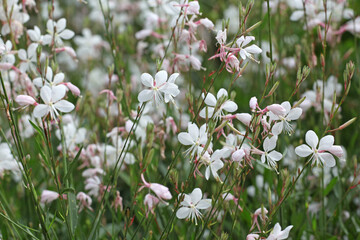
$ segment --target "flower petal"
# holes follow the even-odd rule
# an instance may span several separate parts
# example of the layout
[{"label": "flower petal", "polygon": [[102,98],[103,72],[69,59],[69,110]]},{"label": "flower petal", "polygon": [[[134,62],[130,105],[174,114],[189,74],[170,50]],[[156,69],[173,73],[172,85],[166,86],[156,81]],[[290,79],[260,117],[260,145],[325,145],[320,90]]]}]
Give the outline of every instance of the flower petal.
[{"label": "flower petal", "polygon": [[143,73],[141,76],[141,80],[142,84],[148,87],[153,87],[153,83],[154,79],[153,78],[150,74],[147,73]]},{"label": "flower petal", "polygon": [[295,152],[298,156],[302,157],[306,157],[313,153],[312,149],[308,146],[305,144],[303,144],[295,148]]},{"label": "flower petal", "polygon": [[181,207],[176,213],[177,218],[182,219],[188,218],[191,212],[191,209],[187,207]]},{"label": "flower petal", "polygon": [[332,154],[328,153],[320,153],[318,154],[319,156],[323,162],[324,166],[330,168],[335,166],[336,165],[336,161]]},{"label": "flower petal", "polygon": [[166,71],[162,70],[158,72],[157,72],[155,76],[156,86],[160,86],[166,82],[168,77],[168,75]]},{"label": "flower petal", "polygon": [[43,86],[40,91],[40,95],[45,104],[48,104],[51,100],[52,92],[51,88],[47,86]]},{"label": "flower petal", "polygon": [[63,98],[66,94],[66,87],[63,85],[57,85],[52,88],[51,95],[51,101],[54,103],[58,101]]},{"label": "flower petal", "polygon": [[276,161],[278,161],[283,157],[282,154],[276,151],[273,151],[269,153],[268,156],[269,157],[273,160]]},{"label": "flower petal", "polygon": [[228,112],[235,112],[238,108],[237,104],[234,102],[229,100],[227,101],[223,104],[222,108]]},{"label": "flower petal", "polygon": [[61,100],[57,102],[54,105],[55,108],[62,112],[67,113],[72,111],[75,107],[73,104],[66,100]]},{"label": "flower petal", "polygon": [[193,145],[194,143],[194,142],[190,134],[189,133],[181,132],[180,134],[179,132],[178,138],[179,142],[184,145]]},{"label": "flower petal", "polygon": [[326,150],[332,147],[334,143],[334,137],[331,135],[327,135],[320,139],[319,147],[318,150]]},{"label": "flower petal", "polygon": [[[213,107],[215,106],[217,101],[215,97],[212,93],[208,93],[206,96],[205,101],[204,99],[205,104],[206,104]],[[203,99],[205,95],[204,94],[203,92]]]},{"label": "flower petal", "polygon": [[201,200],[200,200],[196,206],[197,209],[207,209],[211,207],[211,199],[203,199]]},{"label": "flower petal", "polygon": [[202,197],[202,192],[200,188],[195,188],[190,195],[192,201],[195,206],[201,199]]},{"label": "flower petal", "polygon": [[317,149],[316,148],[318,144],[319,140],[315,132],[311,130],[310,130],[308,131],[307,132],[305,136],[306,142],[310,147],[312,147],[313,149]]},{"label": "flower petal", "polygon": [[141,91],[138,96],[138,101],[142,103],[142,102],[146,102],[152,99],[154,95],[154,91],[149,89],[144,89],[146,90]]},{"label": "flower petal", "polygon": [[289,120],[296,120],[300,117],[302,113],[302,109],[298,107],[295,108],[290,110],[290,111],[286,118]]},{"label": "flower petal", "polygon": [[34,109],[33,114],[35,118],[40,118],[47,115],[49,113],[50,109],[51,108],[47,105],[45,104],[38,104]]}]

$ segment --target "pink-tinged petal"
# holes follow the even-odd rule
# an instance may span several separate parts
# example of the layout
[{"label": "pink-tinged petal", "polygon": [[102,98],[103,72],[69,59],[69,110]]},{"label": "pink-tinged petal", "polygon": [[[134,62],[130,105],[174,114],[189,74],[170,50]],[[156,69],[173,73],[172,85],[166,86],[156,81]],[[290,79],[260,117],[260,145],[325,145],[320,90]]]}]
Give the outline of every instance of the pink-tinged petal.
[{"label": "pink-tinged petal", "polygon": [[319,157],[323,162],[324,166],[330,168],[330,167],[334,167],[336,165],[336,161],[332,154],[328,153],[318,153]]},{"label": "pink-tinged petal", "polygon": [[295,152],[298,156],[302,157],[306,157],[313,153],[312,149],[308,146],[304,144],[301,145],[295,148]]},{"label": "pink-tinged petal", "polygon": [[278,104],[273,104],[266,107],[269,111],[270,111],[274,113],[275,115],[279,115],[283,116],[287,113],[286,112],[285,108]]},{"label": "pink-tinged petal", "polygon": [[282,154],[276,151],[273,151],[269,153],[268,156],[269,157],[273,160],[276,161],[278,161],[283,158]]},{"label": "pink-tinged petal", "polygon": [[222,108],[228,112],[235,112],[238,108],[237,104],[234,102],[229,100],[227,101],[223,104]]},{"label": "pink-tinged petal", "polygon": [[192,201],[195,206],[201,199],[202,197],[202,192],[200,188],[195,188],[190,195]]},{"label": "pink-tinged petal", "polygon": [[316,149],[316,148],[318,144],[319,140],[315,132],[311,130],[307,131],[307,132],[305,136],[305,139],[307,144],[314,149]]},{"label": "pink-tinged petal", "polygon": [[341,146],[337,145],[333,145],[333,146],[327,149],[326,150],[330,152],[332,154],[340,158],[344,156],[344,152]]},{"label": "pink-tinged petal", "polygon": [[138,96],[138,101],[142,103],[142,102],[146,102],[152,99],[154,95],[154,91],[152,90],[146,89],[142,91],[141,91]]},{"label": "pink-tinged petal", "polygon": [[61,100],[57,102],[54,105],[55,108],[62,112],[67,113],[72,111],[75,107],[73,104],[66,100]]},{"label": "pink-tinged petal", "polygon": [[296,120],[300,117],[302,113],[302,109],[298,107],[295,108],[290,110],[290,111],[286,118],[289,120]]},{"label": "pink-tinged petal", "polygon": [[75,33],[73,31],[66,29],[60,33],[59,36],[63,39],[68,40],[74,37]]},{"label": "pink-tinged petal", "polygon": [[227,97],[228,95],[227,89],[226,91],[224,88],[222,88],[218,91],[217,95],[217,99],[219,99],[224,96]]},{"label": "pink-tinged petal", "polygon": [[47,115],[48,114],[50,110],[50,106],[49,106],[45,104],[38,104],[34,109],[33,114],[35,118],[40,118]]},{"label": "pink-tinged petal", "polygon": [[211,207],[211,199],[203,199],[201,200],[200,200],[196,206],[197,209],[207,209]]},{"label": "pink-tinged petal", "polygon": [[188,207],[181,207],[176,213],[177,218],[182,219],[188,218],[191,212],[191,209]]},{"label": "pink-tinged petal", "polygon": [[168,77],[168,75],[166,71],[162,70],[158,72],[157,72],[155,76],[155,78],[156,86],[160,86],[166,82]]},{"label": "pink-tinged petal", "polygon": [[51,100],[52,92],[51,88],[47,86],[43,86],[40,91],[40,95],[45,104],[48,104]]},{"label": "pink-tinged petal", "polygon": [[252,97],[249,102],[249,107],[254,110],[255,110],[258,105],[257,98],[256,97]]},{"label": "pink-tinged petal", "polygon": [[283,129],[283,122],[281,121],[276,123],[275,123],[272,129],[272,133],[275,135],[280,135]]},{"label": "pink-tinged petal", "polygon": [[[208,93],[206,96],[205,100],[204,101],[206,105],[214,107],[215,106],[217,101],[215,97],[212,93]],[[203,92],[203,94],[203,99],[205,96]]]},{"label": "pink-tinged petal", "polygon": [[149,74],[147,73],[143,73],[141,76],[141,80],[142,84],[146,86],[147,87],[153,87],[154,83],[153,81],[154,81],[153,77]]},{"label": "pink-tinged petal", "polygon": [[58,101],[63,98],[66,94],[66,87],[63,85],[57,85],[52,88],[52,93],[51,91],[52,95],[51,98],[53,103],[57,102]]},{"label": "pink-tinged petal", "polygon": [[332,147],[334,143],[334,137],[332,135],[328,135],[320,139],[319,147],[318,150],[327,150],[327,149]]},{"label": "pink-tinged petal", "polygon": [[193,145],[194,143],[194,141],[189,133],[181,132],[180,134],[179,132],[178,138],[179,142],[184,145]]},{"label": "pink-tinged petal", "polygon": [[249,126],[251,122],[252,116],[250,114],[246,113],[239,113],[241,114],[237,114],[235,115],[237,119],[247,126]]},{"label": "pink-tinged petal", "polygon": [[30,96],[26,95],[18,95],[15,99],[15,100],[19,105],[23,106],[28,105],[32,105],[36,104],[36,103],[35,99]]},{"label": "pink-tinged petal", "polygon": [[199,135],[199,129],[195,123],[189,123],[188,126],[188,133],[189,133],[191,137],[194,141],[198,139]]},{"label": "pink-tinged petal", "polygon": [[65,29],[66,25],[66,20],[65,18],[61,18],[61,19],[57,21],[56,26],[56,31],[59,32],[63,31]]},{"label": "pink-tinged petal", "polygon": [[250,46],[245,48],[246,51],[253,54],[260,54],[262,51],[263,50],[256,45],[254,44]]}]

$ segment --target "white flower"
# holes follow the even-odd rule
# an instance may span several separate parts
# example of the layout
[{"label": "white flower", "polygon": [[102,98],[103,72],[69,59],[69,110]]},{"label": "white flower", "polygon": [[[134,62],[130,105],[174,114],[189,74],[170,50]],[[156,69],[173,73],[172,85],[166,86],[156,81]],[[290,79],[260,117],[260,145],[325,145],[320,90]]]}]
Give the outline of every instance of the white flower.
[{"label": "white flower", "polygon": [[[207,152],[202,156],[200,160],[201,162],[202,163],[207,166],[206,170],[205,171],[205,178],[208,180],[210,176],[210,170],[212,174],[217,181],[222,181],[217,173],[217,171],[222,168],[223,168],[224,164],[221,160],[220,158],[224,155],[222,150],[217,150],[210,156],[208,152]],[[202,148],[200,148],[199,151],[202,151]],[[199,155],[202,153],[200,152],[198,155]]]},{"label": "white flower", "polygon": [[30,29],[31,30],[27,30],[27,33],[29,37],[31,40],[32,41],[39,44],[43,44],[43,38],[44,38],[41,34],[41,32],[39,28],[40,27],[34,26],[34,30]]},{"label": "white flower", "polygon": [[275,135],[279,135],[283,130],[290,135],[293,133],[293,129],[290,123],[289,122],[293,120],[297,120],[301,115],[302,113],[302,109],[298,107],[291,109],[291,105],[287,100],[280,105],[285,109],[285,113],[282,117],[282,115],[276,115],[271,112],[272,111],[269,112],[270,120],[271,121],[279,121],[274,124],[274,125],[272,129],[272,133]]},{"label": "white flower", "polygon": [[251,150],[256,154],[261,154],[261,162],[264,163],[267,161],[268,165],[275,170],[276,170],[276,162],[280,160],[282,158],[282,154],[274,150],[276,146],[276,143],[278,138],[275,134],[275,136],[271,137],[272,138],[266,137],[263,143],[263,147],[264,151],[263,151],[256,149]]},{"label": "white flower", "polygon": [[[328,135],[320,139],[320,144],[318,137],[314,131],[310,130],[306,133],[305,137],[306,143],[309,145],[303,144],[295,148],[295,152],[298,156],[302,157],[306,157],[312,154],[311,159],[309,160],[313,160],[312,165],[323,165],[326,167],[334,167],[336,163],[335,159],[332,154],[333,154],[339,157],[343,156],[343,152],[340,146],[334,145],[334,138],[332,135]],[[319,147],[318,145],[319,142]]]},{"label": "white flower", "polygon": [[[195,223],[197,226],[197,218],[201,218],[202,216],[201,212],[199,210],[203,209],[207,209],[211,207],[211,199],[202,199],[202,192],[200,188],[195,188],[190,195],[186,194],[184,194],[184,199],[180,204],[181,207],[177,210],[176,215],[179,219],[191,219],[193,222],[195,219]],[[181,194],[179,194],[180,198]]]},{"label": "white flower", "polygon": [[273,229],[267,239],[268,240],[283,240],[288,238],[290,230],[294,227],[291,225],[287,227],[282,231],[281,232],[281,227],[279,223],[276,223]]},{"label": "white flower", "polygon": [[53,119],[59,115],[58,111],[67,113],[72,111],[74,109],[74,105],[71,103],[65,100],[60,100],[65,96],[66,92],[66,87],[62,85],[58,85],[60,86],[56,86],[51,89],[51,88],[47,86],[43,86],[40,91],[40,95],[44,103],[45,104],[38,104],[34,109],[34,117],[39,118],[46,116],[50,113],[51,119]]},{"label": "white flower", "polygon": [[4,175],[6,171],[11,171],[13,174],[15,180],[20,180],[21,178],[21,167],[14,157],[13,156],[9,147],[7,143],[0,143],[0,177],[1,179]]},{"label": "white flower", "polygon": [[[222,116],[223,116],[223,110],[227,111],[228,112],[234,112],[236,111],[238,107],[236,103],[230,100],[226,100],[220,105],[222,106],[216,106],[218,107],[217,112],[214,113],[215,109],[215,107],[218,103],[219,100],[224,97],[227,99],[228,95],[227,91],[223,88],[222,88],[218,91],[216,99],[213,94],[209,93],[207,94],[205,99],[204,101],[207,106],[202,109],[199,114],[202,118],[207,118],[205,117],[213,118],[211,117],[218,118]],[[202,95],[203,99],[205,96],[203,93]]]},{"label": "white flower", "polygon": [[50,18],[47,22],[47,30],[48,34],[45,35],[43,41],[44,44],[50,44],[54,43],[56,47],[57,46],[63,46],[63,42],[62,39],[66,40],[70,39],[75,35],[73,31],[66,29],[66,18],[62,18],[55,22],[51,19]]},{"label": "white flower", "polygon": [[42,77],[38,77],[33,80],[33,84],[38,87],[40,88],[45,85],[51,88],[60,84],[63,83],[65,77],[64,73],[59,73],[55,74],[55,77],[53,74],[53,69],[52,71],[51,67],[47,67],[46,70],[44,80]]},{"label": "white flower", "polygon": [[163,93],[165,94],[165,102],[173,101],[173,97],[176,97],[180,92],[177,85],[174,83],[179,74],[177,73],[172,74],[168,81],[168,75],[166,71],[162,70],[155,74],[155,80],[151,75],[147,73],[143,73],[141,76],[141,82],[147,87],[152,89],[146,89],[140,92],[138,96],[138,100],[142,103],[142,102],[153,101],[155,105],[157,105],[164,100]]},{"label": "white flower", "polygon": [[192,155],[197,152],[198,152],[199,149],[203,149],[200,145],[205,145],[207,141],[206,124],[202,125],[199,129],[195,123],[188,123],[188,132],[183,132],[179,133],[178,138],[179,142],[184,145],[188,146],[192,146],[186,151],[186,154],[188,154]]},{"label": "white flower", "polygon": [[254,61],[258,62],[258,61],[254,59],[252,54],[258,54],[262,52],[262,51],[257,45],[253,44],[251,46],[245,47],[247,45],[252,41],[255,40],[255,37],[251,36],[241,36],[236,42],[236,43],[240,49],[240,51],[239,53],[242,59],[244,60],[247,58],[249,58]]},{"label": "white flower", "polygon": [[21,61],[19,69],[23,72],[31,71],[36,74],[37,53],[36,53],[38,45],[39,44],[33,43],[31,44],[30,44],[27,50],[21,49],[18,52],[18,56]]}]

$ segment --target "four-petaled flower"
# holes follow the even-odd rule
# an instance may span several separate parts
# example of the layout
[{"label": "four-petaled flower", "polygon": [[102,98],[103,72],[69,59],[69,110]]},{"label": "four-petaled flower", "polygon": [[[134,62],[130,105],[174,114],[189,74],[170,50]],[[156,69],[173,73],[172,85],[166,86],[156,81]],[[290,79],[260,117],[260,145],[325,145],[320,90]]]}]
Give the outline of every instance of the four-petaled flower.
[{"label": "four-petaled flower", "polygon": [[266,240],[283,240],[288,238],[290,230],[294,227],[291,225],[287,227],[283,230],[281,232],[281,227],[279,223],[276,223],[273,229],[270,234]]},{"label": "four-petaled flower", "polygon": [[240,49],[239,53],[241,58],[244,60],[247,58],[248,58],[256,62],[258,62],[259,61],[255,60],[252,54],[258,54],[262,52],[262,48],[261,50],[257,45],[253,44],[247,47],[244,46],[247,46],[251,41],[255,40],[255,37],[251,36],[241,36],[236,42],[236,43]]},{"label": "four-petaled flower", "polygon": [[275,135],[279,135],[284,129],[286,133],[290,135],[293,133],[293,128],[289,122],[297,119],[301,116],[302,112],[302,109],[298,107],[291,109],[291,105],[287,100],[280,105],[285,109],[285,114],[283,115],[275,115],[273,112],[269,111],[270,120],[272,121],[276,121],[272,129],[272,133]]},{"label": "four-petaled flower", "polygon": [[[223,114],[223,110],[224,110],[228,112],[232,112],[237,111],[238,107],[236,103],[230,100],[226,100],[219,106],[217,106],[219,100],[223,98],[227,98],[228,96],[228,92],[224,89],[222,88],[218,91],[216,99],[213,94],[209,93],[206,96],[203,94],[204,101],[207,106],[202,109],[199,114],[202,118],[207,118],[205,117],[213,118],[211,117],[217,118],[221,117]],[[217,111],[214,114],[215,108],[216,107],[218,107]]]},{"label": "four-petaled flower", "polygon": [[[207,209],[211,207],[211,199],[202,199],[202,192],[200,188],[195,188],[190,195],[186,194],[184,194],[184,199],[180,204],[181,207],[177,210],[176,215],[179,219],[191,219],[193,222],[195,219],[195,223],[197,226],[197,218],[201,218],[202,216],[201,212],[199,210],[203,209]],[[179,194],[180,198],[181,194]]]},{"label": "four-petaled flower", "polygon": [[[177,85],[174,83],[179,74],[177,73],[172,74],[167,80],[168,76],[166,71],[162,70],[155,74],[155,80],[151,75],[147,73],[143,73],[141,76],[141,80],[142,84],[152,89],[146,89],[140,92],[138,96],[139,102],[146,102],[152,100],[157,107],[160,102],[165,101],[167,104],[169,101],[173,101],[173,97],[176,97],[180,92]],[[166,95],[164,100],[163,93]]]},{"label": "four-petaled flower", "polygon": [[178,138],[181,144],[188,146],[192,146],[186,151],[186,155],[188,154],[192,155],[197,152],[200,150],[198,149],[203,149],[202,145],[205,145],[207,141],[206,124],[202,125],[199,129],[195,123],[189,123],[188,126],[188,132],[183,132],[179,133]]},{"label": "four-petaled flower", "polygon": [[50,113],[50,115],[51,119],[55,119],[59,114],[59,112],[58,111],[67,113],[72,111],[74,109],[74,105],[66,100],[60,100],[65,97],[66,91],[66,87],[62,85],[59,85],[52,88],[51,88],[47,86],[43,86],[40,91],[40,95],[44,103],[45,104],[38,104],[34,109],[34,117],[39,118],[46,116]]},{"label": "four-petaled flower", "polygon": [[311,159],[309,160],[313,160],[312,165],[323,165],[326,167],[334,167],[336,163],[335,159],[332,154],[336,155],[338,157],[342,157],[343,153],[341,146],[334,145],[334,138],[332,135],[328,135],[320,139],[320,144],[318,137],[314,131],[310,130],[306,133],[305,137],[306,143],[309,145],[303,144],[295,148],[295,152],[298,156],[302,157],[306,157],[312,154]]}]

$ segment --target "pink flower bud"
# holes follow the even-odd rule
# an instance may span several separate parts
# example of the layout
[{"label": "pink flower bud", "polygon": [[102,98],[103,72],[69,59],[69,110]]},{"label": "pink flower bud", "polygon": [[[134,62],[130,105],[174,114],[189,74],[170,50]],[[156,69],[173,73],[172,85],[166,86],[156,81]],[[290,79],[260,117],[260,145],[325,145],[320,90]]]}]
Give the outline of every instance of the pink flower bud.
[{"label": "pink flower bud", "polygon": [[64,85],[71,91],[73,95],[78,96],[80,96],[80,89],[76,86],[69,82],[64,83]]},{"label": "pink flower bud", "polygon": [[209,29],[215,28],[214,27],[214,25],[212,21],[207,18],[203,18],[205,19],[200,19],[200,24],[201,24],[205,27]]},{"label": "pink flower bud", "polygon": [[282,116],[286,114],[286,112],[285,108],[278,104],[273,104],[266,107],[266,109],[267,109],[276,115],[280,116],[278,115]]},{"label": "pink flower bud", "polygon": [[0,70],[7,70],[12,69],[10,68],[14,65],[13,64],[9,63],[0,63]]},{"label": "pink flower bud", "polygon": [[233,161],[238,162],[242,161],[242,159],[243,159],[245,155],[245,151],[242,149],[238,149],[240,150],[235,151],[232,155],[231,157]]},{"label": "pink flower bud", "polygon": [[250,114],[246,113],[239,113],[241,114],[236,114],[236,118],[244,124],[244,125],[249,126],[251,122],[252,116]]},{"label": "pink flower bud", "polygon": [[187,14],[199,14],[200,6],[198,2],[197,1],[193,1],[189,3],[188,6],[187,10]]},{"label": "pink flower bud", "polygon": [[250,233],[252,234],[248,234],[246,238],[246,240],[256,240],[260,238],[261,237],[257,234]]},{"label": "pink flower bud", "polygon": [[193,56],[190,56],[189,59],[192,67],[196,70],[200,70],[201,68],[201,64],[200,60]]},{"label": "pink flower bud", "polygon": [[258,105],[257,98],[256,97],[252,97],[249,102],[250,109],[255,110]]},{"label": "pink flower bud", "polygon": [[44,190],[41,195],[41,203],[50,203],[55,200],[59,198],[59,193],[52,191],[48,190]]},{"label": "pink flower bud", "polygon": [[79,213],[80,212],[85,208],[87,208],[92,211],[94,210],[91,207],[92,201],[91,197],[86,194],[83,192],[79,192],[77,195],[76,199],[80,201]]},{"label": "pink flower bud", "polygon": [[151,183],[150,185],[150,189],[155,192],[156,195],[161,199],[169,200],[173,197],[172,196],[168,188],[160,184],[155,183]]},{"label": "pink flower bud", "polygon": [[31,105],[37,105],[37,103],[34,98],[30,97],[32,96],[24,95],[18,95],[15,99],[15,100],[18,104],[22,106]]}]

